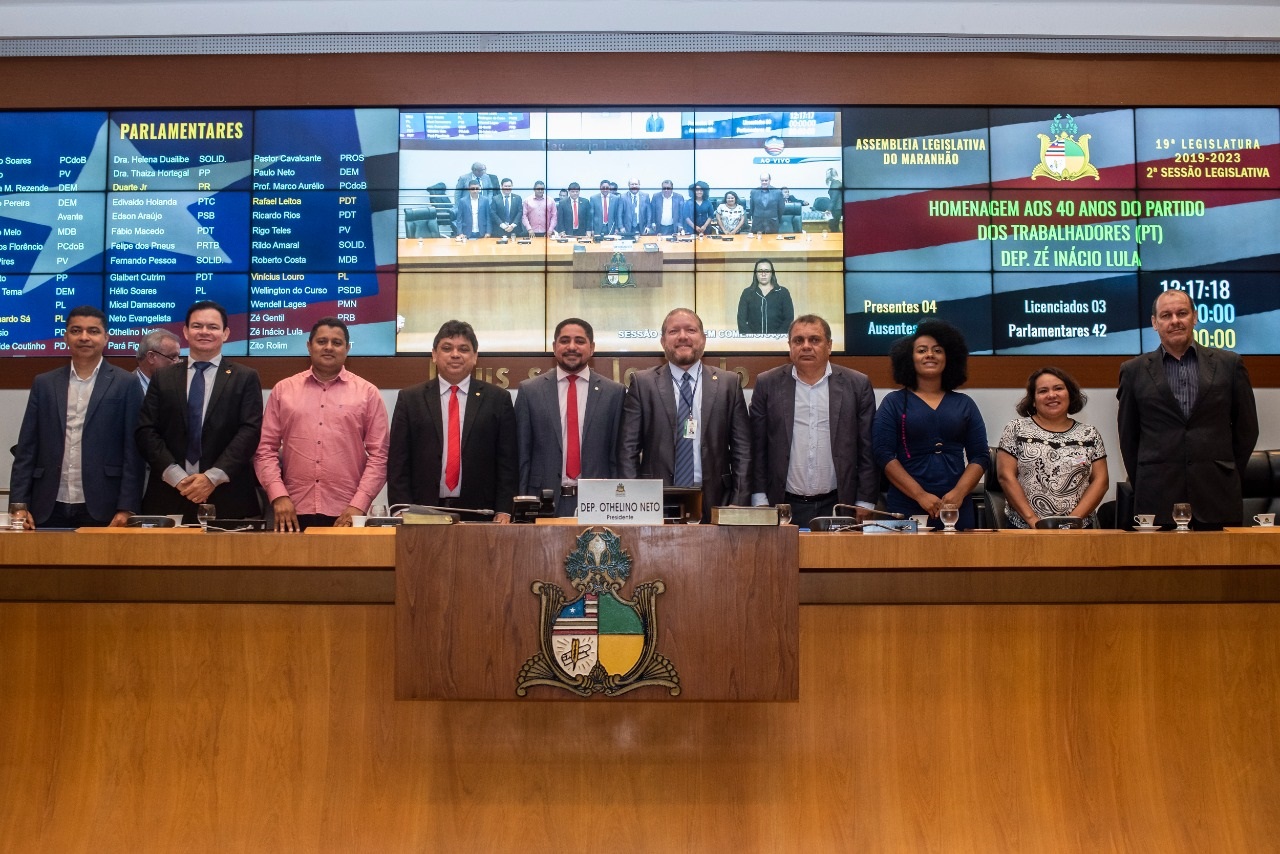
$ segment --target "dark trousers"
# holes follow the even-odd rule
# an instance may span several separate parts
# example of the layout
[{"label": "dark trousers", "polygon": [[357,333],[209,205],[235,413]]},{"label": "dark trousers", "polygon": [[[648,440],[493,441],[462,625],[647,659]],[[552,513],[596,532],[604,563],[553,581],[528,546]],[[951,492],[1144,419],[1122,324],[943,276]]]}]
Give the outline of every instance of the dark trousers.
[{"label": "dark trousers", "polygon": [[836,490],[824,495],[814,496],[803,496],[785,492],[784,497],[786,502],[790,504],[792,509],[792,523],[799,528],[809,528],[811,520],[816,517],[833,515],[838,496]]},{"label": "dark trousers", "polygon": [[55,502],[53,510],[48,519],[38,523],[38,528],[59,528],[104,527],[110,524],[110,519],[100,521],[90,515],[85,504],[69,504],[61,502]]}]

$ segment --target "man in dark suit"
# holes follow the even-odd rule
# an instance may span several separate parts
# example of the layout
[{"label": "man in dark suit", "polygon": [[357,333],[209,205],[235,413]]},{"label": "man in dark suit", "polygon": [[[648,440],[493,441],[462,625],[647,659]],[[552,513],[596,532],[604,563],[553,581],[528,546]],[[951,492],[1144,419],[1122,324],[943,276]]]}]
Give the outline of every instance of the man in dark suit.
[{"label": "man in dark suit", "polygon": [[28,529],[43,527],[122,526],[140,506],[144,466],[132,439],[143,392],[132,374],[108,363],[101,357],[108,339],[105,314],[93,306],[74,307],[67,317],[64,340],[71,355],[71,363],[35,377],[14,451],[9,502],[29,505],[23,524]]},{"label": "man in dark suit", "polygon": [[770,234],[778,233],[784,207],[783,195],[777,188],[771,187],[771,173],[761,173],[759,188],[751,190],[750,197],[751,231],[755,233]]},{"label": "man in dark suit", "polygon": [[513,181],[505,177],[501,182],[501,192],[490,201],[491,233],[499,237],[526,237],[528,233],[523,224],[523,201],[520,195],[512,193]]},{"label": "man in dark suit", "polygon": [[513,407],[509,391],[472,377],[478,357],[478,342],[471,324],[451,319],[441,326],[433,342],[432,358],[438,378],[401,390],[393,413],[388,461],[388,499],[394,504],[416,504],[496,511],[493,521],[509,523],[518,480],[518,451]]},{"label": "man in dark suit", "polygon": [[1188,293],[1172,289],[1161,294],[1154,302],[1151,320],[1161,342],[1158,349],[1127,361],[1121,366],[1118,390],[1118,429],[1122,455],[1134,493],[1134,512],[1155,515],[1157,524],[1170,525],[1172,504],[1179,502],[1191,503],[1194,528],[1205,530],[1243,523],[1241,476],[1259,435],[1256,406],[1247,370],[1237,354],[1196,344],[1193,333],[1197,312]]},{"label": "man in dark suit", "polygon": [[682,194],[674,192],[673,183],[670,179],[663,179],[661,186],[661,192],[650,199],[651,216],[650,227],[655,234],[670,235],[680,230],[683,224],[683,212],[685,200]]},{"label": "man in dark suit", "polygon": [[567,198],[560,199],[557,204],[557,229],[560,234],[572,236],[582,236],[592,229],[592,209],[588,201],[580,197],[581,188],[577,182],[571,182],[567,189],[568,194]]},{"label": "man in dark suit", "polygon": [[637,235],[649,233],[652,226],[652,217],[651,198],[648,193],[641,192],[639,179],[631,177],[628,182],[628,191],[621,196],[621,202],[627,209],[626,225],[628,229],[627,233]]},{"label": "man in dark suit", "polygon": [[766,371],[758,375],[750,406],[752,433],[752,503],[757,505],[787,503],[792,506],[792,521],[804,529],[813,517],[833,515],[837,504],[856,505],[860,522],[878,499],[880,476],[870,447],[876,403],[870,380],[861,372],[829,364],[832,342],[830,325],[818,315],[803,315],[792,322],[789,332],[790,363]]},{"label": "man in dark suit", "polygon": [[751,444],[748,412],[737,374],[708,367],[700,363],[707,342],[701,318],[689,308],[673,309],[664,320],[660,339],[667,361],[661,366],[636,373],[624,399],[618,470],[621,478],[661,478],[666,486],[700,486],[703,494],[703,521],[708,521],[712,506],[746,503],[749,497]]},{"label": "man in dark suit", "polygon": [[481,194],[479,182],[472,181],[468,188],[468,194],[457,202],[454,216],[455,234],[472,239],[491,236],[491,213],[490,200]]},{"label": "man in dark suit", "polygon": [[588,363],[594,353],[593,329],[585,319],[569,318],[557,324],[553,346],[556,369],[521,382],[515,405],[520,461],[519,492],[523,495],[540,495],[543,489],[553,489],[557,497],[557,516],[575,516],[577,507],[577,482],[579,478],[616,478],[617,439],[625,390],[622,385],[588,369]]},{"label": "man in dark suit", "polygon": [[136,437],[138,446],[152,470],[143,500],[144,512],[158,514],[183,514],[185,522],[194,522],[199,503],[215,504],[220,518],[254,518],[262,515],[252,461],[260,438],[263,410],[260,379],[257,371],[224,359],[221,348],[230,335],[226,310],[216,302],[202,299],[188,308],[183,333],[189,347],[189,358],[155,373],[140,412]]},{"label": "man in dark suit", "polygon": [[488,173],[486,165],[480,162],[473,162],[470,172],[464,174],[458,178],[455,187],[455,203],[466,197],[471,182],[476,182],[481,190],[481,197],[490,198],[497,194],[499,187],[499,183],[496,177]]},{"label": "man in dark suit", "polygon": [[598,235],[627,234],[631,232],[630,219],[630,212],[617,195],[613,193],[613,184],[607,180],[601,180],[599,187],[599,193],[591,197],[592,219],[592,231]]}]

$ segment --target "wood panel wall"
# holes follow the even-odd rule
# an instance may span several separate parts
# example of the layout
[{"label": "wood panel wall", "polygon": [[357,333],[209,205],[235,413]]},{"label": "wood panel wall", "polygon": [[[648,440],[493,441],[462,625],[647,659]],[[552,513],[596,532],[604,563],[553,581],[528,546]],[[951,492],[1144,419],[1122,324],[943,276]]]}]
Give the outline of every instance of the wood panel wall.
[{"label": "wood panel wall", "polygon": [[394,701],[392,606],[69,604],[5,604],[0,615],[0,852],[201,852],[246,851],[368,852],[497,851],[1255,852],[1273,850],[1280,835],[1280,725],[1280,605],[916,606],[806,606],[800,610],[800,703],[430,702]]},{"label": "wood panel wall", "polygon": [[[1043,105],[1050,99],[1044,80],[1065,81],[1064,106],[1278,106],[1280,100],[1280,60],[1265,56],[958,54],[793,54],[787,53],[687,54],[674,61],[656,61],[652,54],[379,53],[375,54],[56,57],[0,58],[0,109],[455,105],[606,106],[625,102],[649,105],[827,104],[934,105],[938,104]],[[975,386],[1020,388],[1031,371],[1045,363],[1042,356],[977,357],[969,363]],[[401,388],[425,377],[428,360],[421,357],[352,359],[350,367],[382,388]],[[1113,386],[1122,357],[1077,357],[1057,360],[1088,388]],[[61,362],[57,358],[7,359],[0,388],[28,388],[34,375]],[[1280,356],[1249,357],[1250,372],[1256,387],[1280,387]],[[481,369],[505,369],[515,384],[547,360],[480,357]],[[299,359],[249,358],[268,386],[301,368]],[[893,385],[885,359],[860,359],[855,362],[880,388]],[[748,378],[780,361],[775,357],[734,357],[731,367],[741,367]],[[622,358],[622,370],[652,366],[656,358]],[[724,68],[777,68],[770,74],[725,74]],[[631,70],[638,62],[647,69],[638,88]]]}]

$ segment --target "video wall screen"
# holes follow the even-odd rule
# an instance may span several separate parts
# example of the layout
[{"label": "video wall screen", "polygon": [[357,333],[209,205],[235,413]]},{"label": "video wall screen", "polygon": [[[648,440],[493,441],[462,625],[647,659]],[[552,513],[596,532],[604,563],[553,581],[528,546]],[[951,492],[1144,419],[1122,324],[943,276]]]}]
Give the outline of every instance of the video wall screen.
[{"label": "video wall screen", "polygon": [[957,322],[976,354],[1131,354],[1155,347],[1149,305],[1166,288],[1186,289],[1198,303],[1200,341],[1246,353],[1276,353],[1280,300],[1280,110],[1270,108],[824,107],[719,110],[685,107],[570,110],[405,108],[0,112],[0,355],[57,355],[67,309],[87,302],[108,314],[111,352],[129,353],[140,335],[159,326],[178,331],[188,304],[203,297],[220,301],[232,314],[228,354],[298,355],[314,320],[336,314],[352,328],[353,352],[364,356],[427,352],[439,323],[455,317],[473,321],[487,353],[544,353],[559,319],[579,315],[594,324],[599,352],[657,352],[660,321],[676,305],[698,310],[715,353],[784,353],[790,319],[811,312],[831,321],[837,352],[877,356],[927,315]]},{"label": "video wall screen", "polygon": [[1280,321],[1280,114],[1276,109],[855,108],[844,110],[846,350],[851,353],[882,354],[923,315],[936,313],[961,325],[974,353],[1067,355],[1132,354],[1153,348],[1159,343],[1150,325],[1151,303],[1165,289],[1185,289],[1198,304],[1197,338],[1204,344],[1250,353],[1280,353],[1274,334]]}]

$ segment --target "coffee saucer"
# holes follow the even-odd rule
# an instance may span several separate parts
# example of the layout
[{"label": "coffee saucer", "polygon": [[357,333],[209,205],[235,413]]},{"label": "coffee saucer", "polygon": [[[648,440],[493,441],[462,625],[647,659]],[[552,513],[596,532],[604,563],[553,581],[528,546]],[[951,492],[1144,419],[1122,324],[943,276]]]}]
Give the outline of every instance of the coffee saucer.
[{"label": "coffee saucer", "polygon": [[1133,528],[1134,531],[1143,532],[1157,532],[1162,530],[1162,527],[1158,525],[1142,526],[1136,524]]}]

